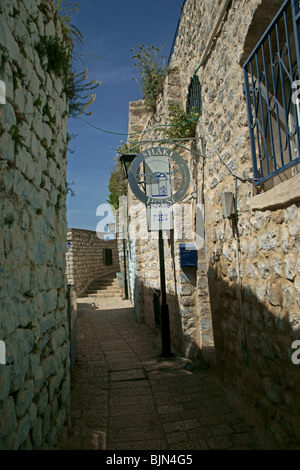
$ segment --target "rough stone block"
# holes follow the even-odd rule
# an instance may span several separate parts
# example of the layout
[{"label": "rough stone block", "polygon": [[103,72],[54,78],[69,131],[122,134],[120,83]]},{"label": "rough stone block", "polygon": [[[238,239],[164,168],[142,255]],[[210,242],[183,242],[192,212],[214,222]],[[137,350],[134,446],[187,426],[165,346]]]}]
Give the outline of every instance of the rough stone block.
[{"label": "rough stone block", "polygon": [[12,397],[8,397],[4,402],[0,402],[0,437],[3,439],[13,433],[17,427],[18,423],[15,411],[14,401]]},{"label": "rough stone block", "polygon": [[16,411],[16,414],[18,417],[23,415],[31,405],[33,397],[34,397],[34,385],[33,380],[31,380],[26,382],[22,388],[18,391],[16,399],[16,403],[15,407]]},{"label": "rough stone block", "polygon": [[192,295],[194,292],[194,290],[192,286],[190,285],[180,285],[178,291],[180,295],[185,296]]},{"label": "rough stone block", "polygon": [[1,401],[5,402],[5,401],[8,397],[10,392],[11,374],[11,367],[7,367],[6,365],[0,365],[0,403]]},{"label": "rough stone block", "polygon": [[42,435],[43,437],[42,430],[42,420],[39,416],[39,418],[37,418],[33,426],[32,431],[32,441],[33,447],[34,449],[38,449],[41,447],[42,441]]},{"label": "rough stone block", "polygon": [[8,361],[12,361],[13,365],[11,380],[11,392],[13,393],[20,389],[24,383],[26,374],[29,366],[29,355],[25,355],[21,357],[17,359],[19,360],[15,361],[13,356],[9,356]]},{"label": "rough stone block", "polygon": [[278,306],[281,305],[282,300],[281,295],[280,282],[278,278],[271,277],[268,281],[267,284],[267,288],[266,292],[268,297],[269,302],[274,306]]},{"label": "rough stone block", "polygon": [[45,359],[41,361],[41,365],[43,369],[43,374],[45,379],[48,379],[51,375],[55,373],[56,367],[56,361],[54,356],[52,354]]},{"label": "rough stone block", "polygon": [[286,278],[292,281],[293,281],[297,273],[296,263],[297,259],[297,255],[292,253],[291,254],[287,254],[284,259],[285,273]]},{"label": "rough stone block", "polygon": [[30,419],[28,414],[27,414],[19,420],[18,428],[14,445],[14,450],[19,450],[22,443],[27,439],[30,429]]},{"label": "rough stone block", "polygon": [[0,160],[4,160],[9,162],[13,162],[14,160],[14,144],[13,140],[11,136],[8,132],[3,132],[5,133],[1,135],[0,140]]},{"label": "rough stone block", "polygon": [[11,31],[4,15],[0,15],[0,44],[4,45],[8,45],[9,43],[9,53],[11,60],[13,60],[18,61],[19,57],[20,51],[18,44],[14,37],[13,32]]}]

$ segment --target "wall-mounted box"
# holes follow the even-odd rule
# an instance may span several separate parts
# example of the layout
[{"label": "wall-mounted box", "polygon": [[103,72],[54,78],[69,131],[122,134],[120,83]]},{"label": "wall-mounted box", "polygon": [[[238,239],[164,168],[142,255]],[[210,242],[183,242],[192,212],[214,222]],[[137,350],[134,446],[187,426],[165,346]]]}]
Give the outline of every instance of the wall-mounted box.
[{"label": "wall-mounted box", "polygon": [[227,218],[233,216],[235,213],[235,205],[234,194],[231,192],[225,192],[221,194],[220,200],[221,212],[223,216],[223,218]]},{"label": "wall-mounted box", "polygon": [[190,243],[185,243],[187,244],[180,244],[179,246],[180,264],[182,268],[187,267],[197,267],[197,251],[195,245]]}]

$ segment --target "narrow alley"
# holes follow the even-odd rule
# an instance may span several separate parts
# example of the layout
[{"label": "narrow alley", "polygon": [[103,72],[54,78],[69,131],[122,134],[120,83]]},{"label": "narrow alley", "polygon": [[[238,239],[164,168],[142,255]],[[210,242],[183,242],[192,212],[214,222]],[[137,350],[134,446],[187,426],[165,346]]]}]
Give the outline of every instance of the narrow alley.
[{"label": "narrow alley", "polygon": [[56,450],[169,450],[266,449],[266,445],[243,420],[239,414],[228,402],[224,393],[213,377],[213,373],[200,364],[193,364],[172,349],[174,357],[167,359],[159,358],[161,350],[161,339],[148,325],[136,322],[131,302],[116,297],[105,299],[87,297],[78,299],[78,330],[77,359],[72,376],[71,395],[71,427],[63,431],[57,446]]}]

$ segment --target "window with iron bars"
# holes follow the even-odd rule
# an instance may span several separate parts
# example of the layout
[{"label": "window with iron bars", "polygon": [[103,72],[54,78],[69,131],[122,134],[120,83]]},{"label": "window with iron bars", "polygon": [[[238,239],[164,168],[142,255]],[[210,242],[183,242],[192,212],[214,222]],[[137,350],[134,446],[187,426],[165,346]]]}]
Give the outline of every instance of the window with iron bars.
[{"label": "window with iron bars", "polygon": [[297,87],[300,83],[300,25],[299,0],[286,0],[244,64],[245,97],[246,97],[253,167],[252,168],[254,181],[256,185],[264,183],[264,188],[268,189],[279,182],[289,178],[300,171],[300,107],[297,95]]},{"label": "window with iron bars", "polygon": [[199,79],[196,75],[194,75],[190,83],[188,91],[187,109],[187,113],[195,112],[197,113],[201,113],[201,87]]}]

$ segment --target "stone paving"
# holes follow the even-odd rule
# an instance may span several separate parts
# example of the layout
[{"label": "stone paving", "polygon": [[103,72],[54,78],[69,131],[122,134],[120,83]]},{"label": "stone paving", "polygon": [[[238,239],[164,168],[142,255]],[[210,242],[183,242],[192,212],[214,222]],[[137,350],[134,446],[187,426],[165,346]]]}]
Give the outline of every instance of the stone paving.
[{"label": "stone paving", "polygon": [[82,298],[78,300],[78,333],[77,358],[72,377],[71,402],[71,422],[69,428],[64,430],[55,449],[60,450],[203,450],[248,449],[252,450],[265,448],[251,427],[247,426],[239,414],[228,402],[223,391],[217,383],[211,371],[190,362],[172,350],[174,357],[170,359],[159,359],[161,351],[161,339],[147,324],[135,322],[135,314],[131,302],[120,299],[101,300]]}]

